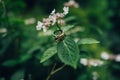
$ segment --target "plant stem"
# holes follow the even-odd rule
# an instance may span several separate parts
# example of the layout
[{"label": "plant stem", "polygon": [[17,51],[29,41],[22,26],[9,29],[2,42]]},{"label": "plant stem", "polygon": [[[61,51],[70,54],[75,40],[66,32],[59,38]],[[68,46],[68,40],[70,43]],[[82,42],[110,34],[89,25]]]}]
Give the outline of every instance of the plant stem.
[{"label": "plant stem", "polygon": [[59,30],[61,30],[61,28],[57,22],[56,24]]},{"label": "plant stem", "polygon": [[61,70],[66,66],[65,64],[62,66],[56,69],[55,70],[56,65],[55,63],[50,73],[46,79],[47,80],[49,80],[52,75]]},{"label": "plant stem", "polygon": [[3,7],[3,12],[2,16],[5,17],[6,13],[6,10],[4,1],[1,0],[1,3]]},{"label": "plant stem", "polygon": [[64,65],[60,67],[55,70],[51,73],[52,75],[59,71],[63,69],[66,65]]}]

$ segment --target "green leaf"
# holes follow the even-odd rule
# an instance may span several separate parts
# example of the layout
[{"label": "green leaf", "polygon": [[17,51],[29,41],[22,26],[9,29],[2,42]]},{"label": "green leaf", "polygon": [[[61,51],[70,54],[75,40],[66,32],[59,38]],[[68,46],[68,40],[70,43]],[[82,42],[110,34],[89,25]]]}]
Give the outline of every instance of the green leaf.
[{"label": "green leaf", "polygon": [[5,78],[1,77],[0,80],[5,80]]},{"label": "green leaf", "polygon": [[43,55],[40,62],[42,63],[43,62],[47,60],[57,53],[57,50],[56,46],[54,47],[52,47],[46,50]]},{"label": "green leaf", "polygon": [[9,60],[4,62],[3,61],[2,65],[8,67],[12,67],[20,63],[19,62],[18,60]]},{"label": "green leaf", "polygon": [[73,39],[69,37],[65,37],[65,39],[63,41],[59,42],[57,47],[58,53],[58,55],[61,61],[66,64],[72,66],[73,68],[77,68],[77,63],[79,59],[79,50],[77,44],[73,41],[75,40],[71,40]]},{"label": "green leaf", "polygon": [[76,17],[74,16],[69,17],[65,18],[65,22],[71,21],[76,19]]},{"label": "green leaf", "polygon": [[11,80],[20,80],[24,79],[24,75],[25,71],[21,69],[19,70],[12,75]]},{"label": "green leaf", "polygon": [[80,44],[91,44],[96,43],[100,43],[100,42],[92,38],[83,38],[85,39],[81,39],[77,42],[80,46]]},{"label": "green leaf", "polygon": [[32,57],[32,54],[25,54],[21,56],[20,57],[19,62],[22,63],[26,61]]},{"label": "green leaf", "polygon": [[66,32],[67,31],[76,26],[72,25],[68,25],[63,27],[62,26],[62,30]]}]

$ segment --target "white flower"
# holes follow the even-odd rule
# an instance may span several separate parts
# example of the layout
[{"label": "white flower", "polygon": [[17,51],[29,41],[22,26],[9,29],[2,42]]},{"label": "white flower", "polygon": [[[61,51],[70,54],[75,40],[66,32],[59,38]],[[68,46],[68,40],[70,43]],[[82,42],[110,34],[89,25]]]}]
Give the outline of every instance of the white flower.
[{"label": "white flower", "polygon": [[105,63],[103,61],[99,60],[97,61],[99,66],[103,65]]},{"label": "white flower", "polygon": [[56,22],[56,16],[55,15],[51,16],[51,14],[49,17],[52,22],[51,24],[54,25]]},{"label": "white flower", "polygon": [[68,14],[69,8],[70,7],[64,7],[63,10],[64,12],[63,13],[64,15]]},{"label": "white flower", "polygon": [[61,20],[58,20],[58,24],[63,25],[65,25],[65,21],[63,19],[59,19]]},{"label": "white flower", "polygon": [[92,74],[93,76],[93,80],[98,80],[98,78],[99,76],[97,72],[93,72]]},{"label": "white flower", "polygon": [[36,20],[35,18],[29,18],[27,19],[23,22],[27,25],[33,24],[37,21]]},{"label": "white flower", "polygon": [[80,63],[84,65],[85,66],[89,65],[88,64],[88,60],[85,58],[81,58],[80,61]]},{"label": "white flower", "polygon": [[91,59],[88,61],[90,66],[95,66],[93,67],[101,66],[105,63],[104,62],[100,60],[96,59]]},{"label": "white flower", "polygon": [[0,28],[0,33],[6,33],[7,31],[7,29],[5,28]]},{"label": "white flower", "polygon": [[51,24],[51,19],[49,18],[43,18],[43,25],[47,27],[49,27]]},{"label": "white flower", "polygon": [[39,21],[38,22],[36,28],[37,30],[41,30],[43,25],[43,23]]},{"label": "white flower", "polygon": [[41,27],[43,28],[43,32],[46,32],[47,31],[47,27],[45,26]]},{"label": "white flower", "polygon": [[51,13],[51,15],[55,14],[55,8]]},{"label": "white flower", "polygon": [[52,24],[53,26],[56,22],[56,17],[54,15],[52,18]]},{"label": "white flower", "polygon": [[[57,21],[58,23],[58,20],[62,19],[67,13],[68,15],[69,8],[68,7],[64,7],[63,10],[65,12],[61,13],[55,13],[55,9],[52,11],[48,18],[43,18],[43,21],[41,23],[39,20],[36,27],[38,31],[39,30],[43,29],[44,32],[48,31],[46,30],[49,29],[51,25],[54,25]],[[58,24],[63,24],[63,21],[62,21]]]},{"label": "white flower", "polygon": [[72,7],[79,8],[79,4],[76,2],[74,1],[76,0],[69,0],[69,1],[64,4],[64,5],[68,7]]},{"label": "white flower", "polygon": [[117,55],[115,59],[115,61],[120,62],[120,55]]},{"label": "white flower", "polygon": [[101,53],[101,58],[105,60],[108,60],[110,57],[108,53],[104,52]]},{"label": "white flower", "polygon": [[94,67],[101,66],[105,63],[103,61],[96,59],[92,59],[82,58],[79,60],[81,61],[79,62],[85,66],[93,66]]},{"label": "white flower", "polygon": [[94,66],[94,67],[98,66],[98,64],[96,60],[89,60],[89,64],[90,66]]},{"label": "white flower", "polygon": [[66,14],[60,13],[56,13],[55,15],[57,20],[63,18],[65,15]]}]

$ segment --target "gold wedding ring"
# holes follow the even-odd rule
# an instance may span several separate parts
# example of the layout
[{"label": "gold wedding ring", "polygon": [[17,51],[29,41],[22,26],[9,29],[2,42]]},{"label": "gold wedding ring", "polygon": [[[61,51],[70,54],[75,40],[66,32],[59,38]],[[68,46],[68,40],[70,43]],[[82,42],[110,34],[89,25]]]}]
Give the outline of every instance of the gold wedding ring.
[{"label": "gold wedding ring", "polygon": [[61,30],[56,30],[54,33],[55,41],[58,42],[62,41],[64,39],[65,35],[65,33]]}]

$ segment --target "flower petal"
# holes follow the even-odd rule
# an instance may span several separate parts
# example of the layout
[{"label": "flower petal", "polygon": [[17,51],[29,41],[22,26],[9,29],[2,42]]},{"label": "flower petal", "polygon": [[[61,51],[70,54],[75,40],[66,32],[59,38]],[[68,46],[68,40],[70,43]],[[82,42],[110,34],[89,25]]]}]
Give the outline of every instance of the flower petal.
[{"label": "flower petal", "polygon": [[68,15],[69,8],[70,7],[64,7],[63,10],[64,12],[62,13],[66,15],[67,13]]},{"label": "flower petal", "polygon": [[41,30],[43,25],[43,23],[39,21],[38,22],[36,28],[37,30]]},{"label": "flower petal", "polygon": [[51,15],[55,14],[55,8],[51,13]]},{"label": "flower petal", "polygon": [[47,30],[46,26],[43,26],[43,32],[46,32]]}]

